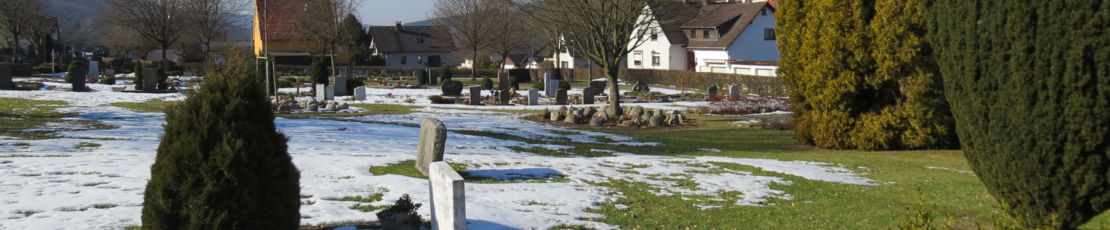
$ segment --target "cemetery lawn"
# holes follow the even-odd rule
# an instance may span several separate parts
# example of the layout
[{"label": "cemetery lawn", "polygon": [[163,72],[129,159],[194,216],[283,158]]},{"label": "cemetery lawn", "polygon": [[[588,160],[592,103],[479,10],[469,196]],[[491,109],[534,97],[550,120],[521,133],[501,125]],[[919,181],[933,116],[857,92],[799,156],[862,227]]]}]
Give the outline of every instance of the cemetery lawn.
[{"label": "cemetery lawn", "polygon": [[[316,113],[294,114],[274,114],[278,117],[290,119],[318,118],[325,117],[351,117],[371,115],[392,114],[404,114],[411,113],[411,110],[418,107],[411,106],[387,104],[351,104],[350,107],[357,107],[369,110],[368,112],[352,113]],[[143,102],[125,102],[113,103],[110,105],[128,109],[136,112],[149,113],[162,113],[167,108],[182,102],[176,101],[166,101],[159,99],[154,99]]]},{"label": "cemetery lawn", "polygon": [[40,140],[57,138],[56,132],[48,129],[38,130],[33,130],[48,124],[59,124],[72,125],[68,128],[75,130],[108,129],[113,127],[95,121],[79,120],[65,120],[64,118],[73,116],[77,114],[62,113],[54,111],[57,108],[66,107],[67,103],[60,101],[48,101],[34,100],[19,98],[2,98],[0,101],[0,136],[5,136],[23,140]]},{"label": "cemetery lawn", "polygon": [[[598,128],[593,130],[635,137],[639,141],[660,142],[664,145],[650,147],[658,154],[676,156],[716,156],[826,162],[839,164],[879,183],[873,186],[864,186],[808,180],[794,175],[763,171],[758,168],[728,163],[712,163],[722,167],[750,171],[755,174],[779,177],[792,181],[791,185],[774,184],[770,187],[794,195],[792,200],[769,199],[765,206],[737,206],[727,202],[719,202],[720,208],[703,210],[679,196],[656,196],[649,191],[650,186],[633,181],[620,181],[602,185],[614,189],[625,196],[616,202],[602,205],[601,209],[589,211],[605,215],[605,219],[595,220],[629,229],[847,229],[883,229],[894,228],[909,222],[923,220],[915,217],[922,211],[930,211],[932,226],[944,229],[967,229],[990,228],[1001,212],[995,200],[972,172],[961,151],[951,150],[870,152],[822,150],[799,144],[793,139],[793,132],[750,128],[737,128],[730,123],[738,117],[692,115],[692,118],[705,122],[704,126],[692,128],[634,130]],[[1110,215],[1103,214],[1084,226],[1084,229],[1104,229],[1110,225]],[[640,152],[644,150],[630,147],[616,151]]]}]

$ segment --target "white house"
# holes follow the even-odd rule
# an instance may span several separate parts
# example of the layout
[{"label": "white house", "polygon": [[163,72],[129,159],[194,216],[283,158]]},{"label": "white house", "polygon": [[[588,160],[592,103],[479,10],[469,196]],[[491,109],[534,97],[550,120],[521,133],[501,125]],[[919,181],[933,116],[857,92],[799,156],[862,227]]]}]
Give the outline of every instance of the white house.
[{"label": "white house", "polygon": [[694,70],[698,72],[709,72],[743,74],[762,76],[775,76],[775,72],[778,68],[777,62],[780,58],[778,53],[774,14],[776,9],[767,2],[758,2],[754,3],[741,3],[711,4],[703,6],[696,18],[685,23],[682,28],[689,41],[686,49],[693,54]]},{"label": "white house", "polygon": [[456,49],[452,38],[446,27],[438,26],[403,26],[398,22],[396,26],[378,26],[370,27],[371,42],[370,46],[374,55],[381,55],[386,61],[386,66],[423,67],[438,67],[444,64],[452,64],[452,54]]},{"label": "white house", "polygon": [[667,1],[651,1],[644,11],[648,14],[640,16],[639,20],[646,20],[651,22],[647,28],[639,28],[633,33],[639,35],[641,31],[646,30],[641,38],[642,44],[634,49],[629,53],[625,66],[630,69],[691,70],[693,61],[688,54],[686,47],[689,41],[680,26],[696,17],[703,4],[691,2]]}]

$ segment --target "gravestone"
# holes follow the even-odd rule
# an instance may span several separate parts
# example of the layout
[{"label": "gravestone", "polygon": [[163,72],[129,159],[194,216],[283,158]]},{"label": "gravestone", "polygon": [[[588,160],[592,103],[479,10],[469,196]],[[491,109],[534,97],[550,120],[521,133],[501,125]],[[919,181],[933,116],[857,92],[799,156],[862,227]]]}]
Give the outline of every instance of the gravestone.
[{"label": "gravestone", "polygon": [[143,88],[144,92],[155,92],[157,89],[157,81],[158,69],[154,68],[143,68]]},{"label": "gravestone", "polygon": [[567,103],[567,90],[563,89],[558,89],[556,95],[556,104],[561,105],[566,105]]},{"label": "gravestone", "polygon": [[353,96],[355,101],[361,101],[366,100],[366,87],[364,86],[359,86],[354,89],[354,94]]},{"label": "gravestone", "polygon": [[608,86],[608,81],[604,81],[590,81],[589,83],[589,87],[604,89]]},{"label": "gravestone", "polygon": [[316,84],[315,87],[315,97],[317,101],[326,101],[326,88],[327,88],[325,84]]},{"label": "gravestone", "polygon": [[87,77],[89,79],[89,83],[97,83],[99,80],[100,73],[99,68],[99,63],[95,61],[90,61],[89,64],[88,68]]},{"label": "gravestone", "polygon": [[346,88],[348,78],[346,77],[336,77],[335,80],[334,88],[335,96],[348,96],[347,87]]},{"label": "gravestone", "polygon": [[10,64],[6,63],[0,63],[0,90],[10,90],[14,89],[14,85],[12,79],[11,69]]},{"label": "gravestone", "polygon": [[447,132],[445,127],[440,120],[432,118],[425,118],[421,123],[420,133],[418,147],[418,155],[415,164],[416,169],[421,173],[428,176],[428,167],[430,163],[438,161],[443,161],[443,157]]},{"label": "gravestone", "polygon": [[730,88],[729,100],[730,100],[734,101],[739,100],[740,92],[740,86],[736,85],[732,85],[728,88]]},{"label": "gravestone", "polygon": [[532,89],[529,89],[529,94],[528,99],[529,97],[528,105],[538,105],[538,99],[539,95],[538,91],[540,90],[534,88],[530,88]]},{"label": "gravestone", "polygon": [[113,76],[114,78],[115,74],[116,74],[114,69],[106,69],[105,68],[104,75],[109,76]]},{"label": "gravestone", "polygon": [[583,90],[583,104],[595,104],[595,96],[600,95],[605,89],[607,82],[605,81],[592,81],[588,84],[591,85]]},{"label": "gravestone", "polygon": [[335,93],[335,89],[334,86],[326,86],[325,91],[325,101],[329,101],[334,100]]},{"label": "gravestone", "polygon": [[707,95],[707,99],[713,99],[717,97],[718,90],[718,86],[717,85],[713,85],[709,87],[708,87],[707,91],[708,91]]},{"label": "gravestone", "polygon": [[[70,77],[71,89],[74,92],[81,92],[86,90],[86,78],[88,74],[88,68],[76,67],[73,72],[68,73]],[[87,63],[81,63],[81,65],[87,65]]]},{"label": "gravestone", "polygon": [[646,83],[640,82],[636,82],[634,86],[633,91],[636,92],[646,93],[650,92],[650,89]]},{"label": "gravestone", "polygon": [[441,85],[442,96],[460,96],[462,92],[463,86],[462,82],[450,80],[445,80]]},{"label": "gravestone", "polygon": [[511,95],[510,90],[506,89],[501,89],[498,94],[500,105],[509,105],[510,103]]},{"label": "gravestone", "polygon": [[558,90],[558,80],[553,79],[552,73],[548,72],[546,72],[544,76],[544,80],[545,94],[548,98],[549,97],[555,96]]},{"label": "gravestone", "polygon": [[469,104],[472,105],[482,105],[481,101],[482,101],[481,93],[482,89],[480,86],[472,86],[468,89],[470,89],[470,99]]},{"label": "gravestone", "polygon": [[427,167],[429,168],[429,180],[432,222],[432,229],[445,229],[466,230],[465,186],[463,178],[448,164],[442,161],[430,163]]}]

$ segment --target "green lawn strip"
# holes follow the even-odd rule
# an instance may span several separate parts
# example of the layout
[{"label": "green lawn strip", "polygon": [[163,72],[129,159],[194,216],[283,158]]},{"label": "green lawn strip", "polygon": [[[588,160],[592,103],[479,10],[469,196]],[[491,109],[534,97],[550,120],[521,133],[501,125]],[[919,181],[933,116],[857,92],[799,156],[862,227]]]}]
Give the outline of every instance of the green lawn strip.
[{"label": "green lawn strip", "polygon": [[63,113],[55,112],[54,109],[67,106],[67,103],[60,101],[47,101],[18,98],[0,98],[0,135],[14,137],[21,140],[39,140],[59,138],[56,131],[45,131],[43,130],[31,131],[26,130],[37,128],[49,123],[64,123],[72,128],[65,131],[99,130],[97,129],[112,129],[117,127],[94,121],[84,120],[64,119],[78,115],[73,113]]},{"label": "green lawn strip", "polygon": [[[564,182],[569,181],[565,178],[561,177],[557,178],[545,179],[507,180],[503,180],[492,178],[476,176],[471,176],[467,173],[467,169],[477,167],[477,165],[469,165],[462,163],[448,162],[464,179],[465,183],[481,183],[486,184],[509,183],[543,183]],[[374,175],[383,175],[390,174],[406,176],[416,178],[426,179],[428,178],[414,168],[415,160],[408,160],[399,163],[383,166],[371,167],[370,172]]]},{"label": "green lawn strip", "polygon": [[165,101],[161,99],[154,99],[143,102],[119,102],[110,104],[110,105],[127,109],[135,112],[146,113],[162,113],[168,108],[174,105],[182,103],[179,101]]},{"label": "green lawn strip", "polygon": [[354,117],[372,115],[406,114],[411,113],[413,109],[419,108],[414,106],[387,104],[351,104],[348,106],[362,108],[368,110],[367,112],[345,113],[337,113],[333,112],[321,113],[307,113],[285,114],[274,114],[278,117],[289,119],[329,118],[338,117]]}]

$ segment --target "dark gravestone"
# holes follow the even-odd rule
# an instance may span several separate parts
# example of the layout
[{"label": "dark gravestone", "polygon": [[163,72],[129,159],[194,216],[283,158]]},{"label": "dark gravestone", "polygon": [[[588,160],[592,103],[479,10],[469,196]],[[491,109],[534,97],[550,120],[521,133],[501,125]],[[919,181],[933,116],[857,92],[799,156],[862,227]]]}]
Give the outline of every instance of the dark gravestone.
[{"label": "dark gravestone", "polygon": [[482,101],[481,93],[482,89],[480,86],[471,86],[470,89],[470,100],[469,104],[472,105],[482,105],[481,101]]},{"label": "dark gravestone", "polygon": [[441,84],[442,96],[458,96],[462,95],[463,85],[460,81],[446,80]]},{"label": "dark gravestone", "polygon": [[86,91],[86,80],[88,73],[87,63],[81,62],[81,67],[75,68],[73,72],[67,73],[69,74],[72,88],[72,91],[77,92],[81,92]]},{"label": "dark gravestone", "polygon": [[157,89],[157,78],[158,78],[157,74],[158,72],[156,68],[143,68],[143,88],[144,92],[155,92]]},{"label": "dark gravestone", "polygon": [[560,105],[564,105],[568,104],[567,101],[567,90],[563,89],[558,89],[556,95],[556,104]]},{"label": "dark gravestone", "polygon": [[346,77],[337,77],[335,78],[334,91],[334,96],[348,96],[347,87],[347,82],[348,78]]},{"label": "dark gravestone", "polygon": [[498,93],[500,105],[509,105],[510,103],[510,98],[511,94],[510,90],[506,89],[499,90],[499,93]]},{"label": "dark gravestone", "polygon": [[[584,89],[583,90],[583,104],[594,104],[595,102],[595,96],[596,96],[602,93],[602,91],[606,88],[602,87],[591,86]],[[591,85],[593,85],[592,82]]]},{"label": "dark gravestone", "polygon": [[424,118],[421,124],[418,146],[418,156],[415,165],[416,168],[421,174],[428,175],[428,165],[433,162],[439,161],[443,161],[444,150],[447,131],[445,127],[441,121],[433,118]]},{"label": "dark gravestone", "polygon": [[646,93],[650,92],[650,89],[646,83],[641,82],[637,82],[634,86],[633,91],[636,92]]},{"label": "dark gravestone", "polygon": [[735,101],[740,99],[740,86],[736,85],[731,85],[729,88],[729,100]]},{"label": "dark gravestone", "polygon": [[710,100],[717,98],[718,88],[718,86],[717,85],[713,85],[709,87],[708,87],[707,91],[708,91],[707,95],[707,99],[711,99]]},{"label": "dark gravestone", "polygon": [[7,63],[0,63],[0,90],[10,90],[14,89],[14,85],[12,81],[11,66]]}]

